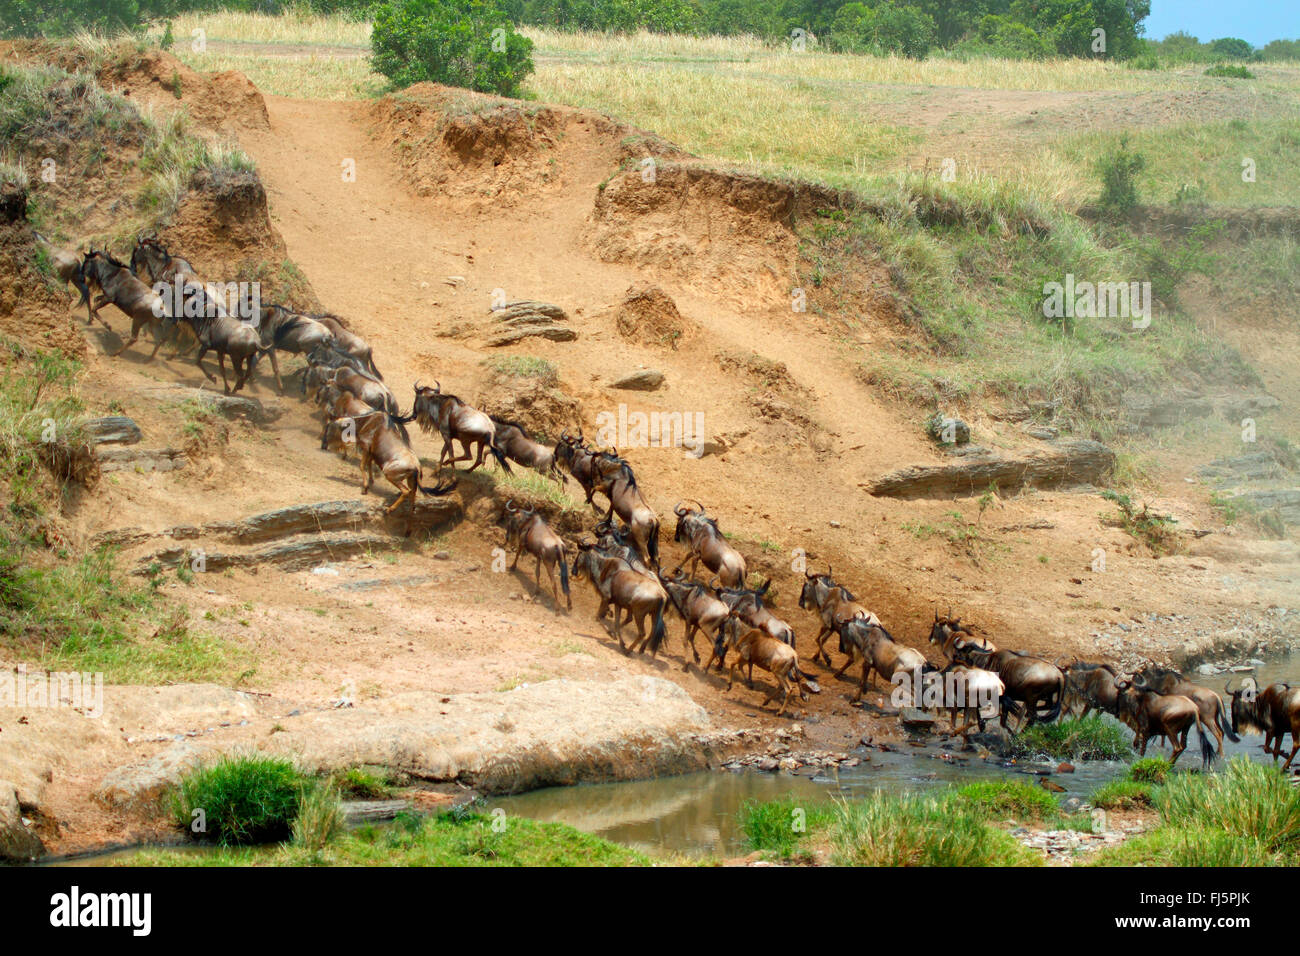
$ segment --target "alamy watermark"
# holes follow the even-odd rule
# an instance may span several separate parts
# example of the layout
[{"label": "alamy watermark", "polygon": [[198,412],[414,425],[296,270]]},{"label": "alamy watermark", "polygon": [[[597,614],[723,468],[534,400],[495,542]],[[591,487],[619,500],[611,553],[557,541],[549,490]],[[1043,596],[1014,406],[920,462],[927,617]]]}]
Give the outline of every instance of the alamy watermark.
[{"label": "alamy watermark", "polygon": [[700,411],[670,412],[653,412],[629,411],[626,403],[620,403],[616,412],[607,410],[596,414],[596,439],[599,444],[616,448],[683,447],[687,457],[701,458],[705,447],[704,413]]},{"label": "alamy watermark", "polygon": [[103,714],[103,673],[60,672],[28,672],[25,664],[19,664],[14,672],[0,673],[0,708],[65,708],[81,711],[86,717],[97,718]]},{"label": "alamy watermark", "polygon": [[1043,315],[1048,318],[1131,318],[1133,329],[1145,329],[1150,325],[1152,313],[1151,282],[1101,282],[1077,281],[1073,273],[1066,274],[1064,283],[1052,281],[1044,283]]}]

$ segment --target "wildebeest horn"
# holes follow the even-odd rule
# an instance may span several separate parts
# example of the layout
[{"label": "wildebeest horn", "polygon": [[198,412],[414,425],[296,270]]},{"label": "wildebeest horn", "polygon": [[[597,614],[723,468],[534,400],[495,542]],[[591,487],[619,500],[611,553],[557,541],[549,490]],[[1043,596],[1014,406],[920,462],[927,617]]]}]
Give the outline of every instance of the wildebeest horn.
[{"label": "wildebeest horn", "polygon": [[1145,677],[1140,674],[1135,674],[1132,680],[1132,684],[1139,689],[1147,689],[1148,685]]},{"label": "wildebeest horn", "polygon": [[513,505],[513,498],[509,498],[505,505],[505,510],[511,513],[516,513],[519,509]]},{"label": "wildebeest horn", "polygon": [[674,506],[673,510],[674,514],[680,517],[685,513],[686,509],[682,506],[682,502],[680,501]]},{"label": "wildebeest horn", "polygon": [[434,389],[435,393],[440,393],[440,382],[437,380],[435,380],[435,385]]}]

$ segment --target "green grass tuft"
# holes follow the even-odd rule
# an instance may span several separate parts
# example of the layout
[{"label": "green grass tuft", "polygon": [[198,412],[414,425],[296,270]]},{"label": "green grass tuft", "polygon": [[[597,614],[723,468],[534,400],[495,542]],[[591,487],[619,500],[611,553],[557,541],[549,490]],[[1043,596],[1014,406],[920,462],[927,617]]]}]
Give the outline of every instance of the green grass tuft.
[{"label": "green grass tuft", "polygon": [[1015,737],[1011,746],[1011,755],[1019,757],[1045,754],[1052,758],[1114,760],[1122,759],[1130,753],[1129,740],[1123,727],[1115,721],[1094,713],[1086,718],[1067,718],[1051,723],[1034,724]]}]

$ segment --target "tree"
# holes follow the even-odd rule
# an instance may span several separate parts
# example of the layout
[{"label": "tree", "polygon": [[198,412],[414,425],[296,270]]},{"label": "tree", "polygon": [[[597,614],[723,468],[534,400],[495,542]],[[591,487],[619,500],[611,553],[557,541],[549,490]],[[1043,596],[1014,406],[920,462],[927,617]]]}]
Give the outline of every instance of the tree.
[{"label": "tree", "polygon": [[395,86],[404,87],[424,80],[509,96],[518,96],[520,82],[533,71],[532,41],[518,34],[502,8],[485,0],[393,0],[376,7],[371,38],[373,68],[389,78]]},{"label": "tree", "polygon": [[1250,43],[1242,39],[1234,38],[1221,38],[1213,40],[1210,44],[1210,51],[1217,57],[1238,60],[1250,59],[1254,53],[1254,49]]},{"label": "tree", "polygon": [[857,1],[841,7],[831,25],[831,36],[834,45],[840,49],[869,51],[881,54],[900,54],[915,59],[923,59],[935,41],[936,29],[932,19],[914,8],[884,1],[873,8]]},{"label": "tree", "polygon": [[181,4],[180,0],[0,0],[0,36],[8,37],[45,35],[52,36],[68,35],[80,29],[107,34],[141,29],[149,20],[159,20],[174,15]]}]

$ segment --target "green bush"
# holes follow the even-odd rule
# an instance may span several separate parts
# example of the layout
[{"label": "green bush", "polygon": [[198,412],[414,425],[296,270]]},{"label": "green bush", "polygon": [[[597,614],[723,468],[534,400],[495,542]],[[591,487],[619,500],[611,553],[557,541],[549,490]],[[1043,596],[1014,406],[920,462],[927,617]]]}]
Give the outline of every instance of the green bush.
[{"label": "green bush", "polygon": [[393,0],[375,8],[371,40],[373,69],[389,78],[395,87],[405,87],[418,82],[433,82],[508,96],[519,96],[521,81],[533,71],[532,41],[516,33],[504,10],[488,0]]},{"label": "green bush", "polygon": [[772,852],[783,858],[791,857],[798,843],[812,827],[829,821],[833,815],[830,807],[823,805],[806,806],[792,798],[765,802],[747,801],[738,812],[739,822],[751,848]]},{"label": "green bush", "polygon": [[1136,176],[1145,168],[1146,162],[1144,155],[1129,151],[1127,135],[1124,135],[1116,148],[1106,153],[1097,160],[1095,168],[1102,181],[1102,189],[1098,204],[1107,212],[1118,215],[1127,214],[1137,206]]},{"label": "green bush", "polygon": [[1085,718],[1065,718],[1055,722],[1034,724],[1015,737],[1011,745],[1011,755],[1020,757],[1044,754],[1054,758],[1114,760],[1123,758],[1130,753],[1129,739],[1124,728],[1115,721],[1095,713]]},{"label": "green bush", "polygon": [[1166,822],[1183,826],[1195,826],[1257,841],[1271,852],[1295,852],[1300,849],[1300,789],[1291,786],[1285,775],[1275,766],[1256,763],[1245,756],[1233,759],[1224,772],[1212,775],[1185,773],[1170,778],[1156,795],[1157,808]]},{"label": "green bush", "polygon": [[1160,756],[1135,760],[1130,766],[1127,777],[1132,781],[1156,784],[1163,784],[1167,779],[1172,769],[1168,759]]},{"label": "green bush", "polygon": [[[197,838],[228,846],[280,841],[290,837],[308,783],[289,761],[282,758],[248,755],[220,757],[216,762],[185,774],[173,794],[172,809],[176,824]],[[198,820],[204,821],[202,829],[194,829]]]},{"label": "green bush", "polygon": [[835,865],[887,867],[900,866],[1020,866],[1041,863],[1041,857],[1021,845],[1014,837],[987,824],[984,813],[952,797],[909,794],[891,797],[878,791],[863,799],[838,805],[829,831]]},{"label": "green bush", "polygon": [[184,5],[180,0],[0,0],[0,36],[65,36],[81,30],[103,33],[140,30],[147,22],[166,18]]},{"label": "green bush", "polygon": [[840,50],[852,52],[868,52],[883,55],[898,54],[914,59],[924,59],[935,40],[936,28],[933,18],[915,8],[890,4],[882,4],[873,8],[859,2],[846,3],[839,9],[831,26],[831,45]]},{"label": "green bush", "polygon": [[1093,792],[1089,800],[1094,806],[1106,809],[1126,809],[1138,806],[1150,806],[1154,803],[1152,784],[1129,780],[1116,780],[1104,785]]},{"label": "green bush", "polygon": [[1247,79],[1254,79],[1255,75],[1249,71],[1246,67],[1239,65],[1228,65],[1220,64],[1209,68],[1204,71],[1204,75],[1211,77]]},{"label": "green bush", "polygon": [[957,798],[983,810],[988,814],[1000,818],[1011,817],[1018,820],[1050,818],[1058,814],[1060,809],[1056,799],[1052,794],[1042,788],[1023,781],[998,780],[978,782],[964,786],[957,790]]}]

